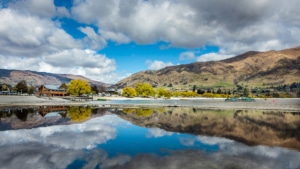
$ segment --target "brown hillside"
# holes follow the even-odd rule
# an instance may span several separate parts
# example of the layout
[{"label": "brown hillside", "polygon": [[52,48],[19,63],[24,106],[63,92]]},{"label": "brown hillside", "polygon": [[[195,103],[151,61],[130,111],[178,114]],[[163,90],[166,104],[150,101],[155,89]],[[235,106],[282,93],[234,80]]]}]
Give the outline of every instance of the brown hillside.
[{"label": "brown hillside", "polygon": [[300,81],[300,47],[298,47],[279,51],[257,52],[252,51],[242,54],[235,57],[220,61],[203,62],[199,62],[188,64],[168,67],[155,71],[147,71],[139,72],[118,82],[115,86],[121,88],[125,86],[135,86],[135,84],[142,82],[147,82],[155,86],[170,86],[171,83],[174,88],[188,88],[193,85],[200,86],[209,86],[230,87],[237,83],[247,84],[253,86],[258,86],[264,84],[287,84]]},{"label": "brown hillside", "polygon": [[64,74],[58,74],[42,72],[38,72],[26,70],[16,70],[0,69],[0,84],[3,83],[14,85],[18,83],[19,81],[24,80],[26,81],[28,85],[38,86],[39,85],[60,85],[63,83],[69,83],[71,80],[76,79],[81,79],[86,81],[94,85],[106,85],[107,87],[107,84],[89,79],[83,76],[78,75]]}]

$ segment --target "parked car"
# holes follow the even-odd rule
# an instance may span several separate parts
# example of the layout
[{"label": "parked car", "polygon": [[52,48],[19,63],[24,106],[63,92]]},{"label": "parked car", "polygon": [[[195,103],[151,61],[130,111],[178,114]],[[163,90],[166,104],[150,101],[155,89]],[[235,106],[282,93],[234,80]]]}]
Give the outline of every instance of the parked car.
[{"label": "parked car", "polygon": [[253,102],[256,100],[254,98],[246,97],[237,98],[233,97],[234,98],[226,98],[225,101],[228,102]]}]

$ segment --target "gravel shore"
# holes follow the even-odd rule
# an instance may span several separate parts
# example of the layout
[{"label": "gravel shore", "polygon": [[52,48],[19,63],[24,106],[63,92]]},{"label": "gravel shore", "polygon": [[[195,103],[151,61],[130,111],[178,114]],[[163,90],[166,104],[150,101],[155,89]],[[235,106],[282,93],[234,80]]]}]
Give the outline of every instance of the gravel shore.
[{"label": "gravel shore", "polygon": [[[109,106],[113,105],[126,106],[132,106],[136,105],[141,106],[174,106],[173,104],[171,105],[160,104],[160,100],[151,99],[147,98],[135,98],[113,97],[108,97],[102,98],[110,101],[72,101],[61,98],[53,97],[47,97],[25,96],[0,96],[0,107],[15,106],[28,106],[51,105],[96,105]],[[290,98],[284,99],[280,98],[258,99],[254,102],[225,102],[225,99],[215,98],[172,98],[170,99],[177,103],[180,103],[175,106],[186,106],[204,108],[209,108],[232,109],[255,109],[278,110],[285,110],[300,111],[300,98]],[[149,99],[150,102],[142,104],[137,104],[133,101],[148,101]],[[121,101],[131,101],[129,102],[123,102]],[[151,100],[156,101],[151,103]]]}]

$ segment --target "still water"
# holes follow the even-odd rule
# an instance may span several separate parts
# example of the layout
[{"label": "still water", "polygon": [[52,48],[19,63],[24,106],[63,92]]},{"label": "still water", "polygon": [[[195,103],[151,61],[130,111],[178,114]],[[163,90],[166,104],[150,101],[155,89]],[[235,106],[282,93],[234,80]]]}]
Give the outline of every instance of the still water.
[{"label": "still water", "polygon": [[205,169],[211,168],[220,169],[261,169],[300,169],[300,116],[298,112],[251,110],[223,110],[188,108],[179,107],[173,108],[112,108],[61,106],[42,106],[29,108],[0,108],[0,169],[38,168],[53,169],[57,168],[116,169],[120,168],[137,169],[159,168],[164,169],[190,168]]}]

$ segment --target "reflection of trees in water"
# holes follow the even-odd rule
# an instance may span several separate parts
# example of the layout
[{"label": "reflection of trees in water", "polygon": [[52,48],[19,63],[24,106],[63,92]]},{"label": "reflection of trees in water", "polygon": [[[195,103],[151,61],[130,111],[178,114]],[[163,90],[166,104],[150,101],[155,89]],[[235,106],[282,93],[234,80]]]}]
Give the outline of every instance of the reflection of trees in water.
[{"label": "reflection of trees in water", "polygon": [[27,109],[5,109],[0,111],[0,118],[5,118],[12,117],[14,115],[19,119],[22,121],[26,121],[29,114],[33,114],[34,113],[34,109],[33,108],[29,108]]},{"label": "reflection of trees in water", "polygon": [[91,109],[92,111],[91,107],[85,107],[75,106],[71,106],[70,108],[69,106],[68,112],[69,118],[74,122],[81,122],[86,120],[90,118],[91,114]]},{"label": "reflection of trees in water", "polygon": [[92,111],[92,115],[103,115],[107,113],[108,113],[108,109],[106,108],[93,108]]},{"label": "reflection of trees in water", "polygon": [[37,107],[37,110],[42,117],[43,115],[43,117],[49,113],[55,112],[59,112],[59,113],[64,119],[66,116],[66,112],[68,108],[68,106],[62,106],[58,105],[60,106],[41,106]]},{"label": "reflection of trees in water", "polygon": [[28,108],[0,108],[0,119],[8,119],[16,117],[22,121],[27,121],[31,119],[31,118],[35,119],[40,117],[37,116],[46,117],[48,117],[46,115],[51,113],[55,113],[60,115],[63,118],[69,118],[73,121],[79,122],[88,119],[92,115],[97,115],[95,116],[103,115],[109,112],[107,108],[99,108],[71,106],[36,106],[38,107]]},{"label": "reflection of trees in water", "polygon": [[26,121],[28,113],[28,110],[26,109],[20,109],[22,110],[17,110],[15,113],[15,114],[18,118],[19,119],[22,121]]},{"label": "reflection of trees in water", "polygon": [[5,110],[1,110],[0,113],[0,118],[6,118],[10,117],[14,114],[13,111],[12,111],[9,109],[3,109]]},{"label": "reflection of trees in water", "polygon": [[123,111],[125,113],[138,115],[137,116],[147,117],[150,116],[154,113],[154,109],[144,109],[128,108],[124,108]]},{"label": "reflection of trees in water", "polygon": [[62,112],[58,113],[60,114],[62,118],[66,118],[67,116],[67,112]]}]

